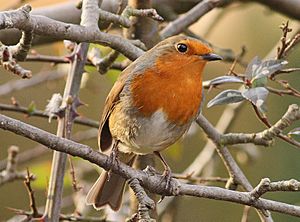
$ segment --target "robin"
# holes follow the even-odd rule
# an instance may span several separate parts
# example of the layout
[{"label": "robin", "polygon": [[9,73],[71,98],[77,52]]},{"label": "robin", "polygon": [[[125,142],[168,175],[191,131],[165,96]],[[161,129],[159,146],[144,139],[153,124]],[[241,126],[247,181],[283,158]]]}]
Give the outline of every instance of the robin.
[{"label": "robin", "polygon": [[[167,180],[167,185],[171,178],[171,170],[159,152],[176,142],[189,128],[191,124],[199,115],[202,98],[202,73],[207,61],[220,60],[220,56],[213,54],[209,47],[197,39],[181,35],[171,37],[162,41],[136,60],[123,71],[111,90],[106,100],[102,117],[100,122],[98,142],[101,151],[109,154],[113,162],[117,159],[131,166],[136,155],[155,154],[161,159],[165,169],[163,174]],[[97,209],[107,204],[115,211],[120,208],[125,184],[125,179],[114,173],[103,171],[98,179],[89,192],[86,199],[87,204],[92,205]]]}]

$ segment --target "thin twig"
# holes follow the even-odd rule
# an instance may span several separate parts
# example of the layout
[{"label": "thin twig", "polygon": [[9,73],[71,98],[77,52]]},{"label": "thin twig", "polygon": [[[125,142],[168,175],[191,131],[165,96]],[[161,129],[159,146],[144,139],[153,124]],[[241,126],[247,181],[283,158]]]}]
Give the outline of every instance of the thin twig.
[{"label": "thin twig", "polygon": [[23,79],[13,80],[9,81],[4,84],[0,85],[0,96],[6,95],[15,91],[16,91],[31,87],[47,81],[50,81],[62,78],[65,76],[65,73],[63,72],[49,71],[45,72],[41,72],[36,74],[30,79],[26,81],[21,80]]},{"label": "thin twig", "polygon": [[243,210],[243,214],[242,217],[241,222],[248,222],[248,218],[251,207],[249,206],[245,206]]},{"label": "thin twig", "polygon": [[0,170],[0,186],[12,181],[17,180],[24,180],[26,177],[26,172],[19,172],[16,170],[17,166],[19,149],[17,146],[10,146],[8,150],[8,157],[7,159],[5,168],[2,170]]},{"label": "thin twig", "polygon": [[[272,125],[264,115],[263,117],[259,111],[258,111],[257,107],[253,105],[253,107],[257,116],[259,120],[267,126],[270,130],[269,131],[267,130],[263,132],[269,132],[267,135],[269,136],[264,138],[268,139],[272,137],[273,135],[273,139],[276,136],[286,142],[290,144],[296,146],[294,147],[300,148],[300,142],[298,142],[292,138],[282,134],[282,129],[280,128],[275,127],[278,123],[279,125],[280,123],[280,127],[285,127],[286,116],[289,120],[290,117],[295,118],[295,115],[291,112],[295,112],[296,109],[297,111],[297,105],[290,105],[289,109],[286,113],[286,114],[281,118],[282,119],[272,126]],[[275,130],[271,130],[274,126],[275,128]],[[292,122],[296,120],[291,120],[291,122]]]},{"label": "thin twig", "polygon": [[28,193],[30,202],[30,206],[32,213],[33,218],[39,217],[40,215],[37,209],[34,193],[34,192],[31,186],[31,182],[33,179],[34,178],[32,174],[31,175],[29,171],[27,167],[27,175],[24,181],[24,183]]},{"label": "thin twig", "polygon": [[[34,116],[38,117],[47,118],[47,120],[50,116],[43,111],[39,110],[29,111],[27,107],[11,105],[4,104],[0,104],[0,111],[11,111],[15,112],[22,113],[26,114],[27,117]],[[99,122],[88,118],[79,116],[74,121],[74,123],[91,127],[95,128],[99,128]],[[57,116],[53,116],[52,118],[57,120]]]}]

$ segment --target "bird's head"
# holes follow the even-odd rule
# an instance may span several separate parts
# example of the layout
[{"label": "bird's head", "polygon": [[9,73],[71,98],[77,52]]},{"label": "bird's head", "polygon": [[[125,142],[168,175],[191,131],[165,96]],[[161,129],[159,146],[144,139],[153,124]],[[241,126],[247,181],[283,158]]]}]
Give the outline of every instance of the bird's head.
[{"label": "bird's head", "polygon": [[200,62],[204,63],[208,61],[220,60],[223,58],[216,54],[212,53],[212,49],[206,44],[197,39],[190,37],[179,35],[165,39],[158,44],[151,50],[155,55],[161,59],[168,60],[172,62],[173,61],[178,59],[180,61],[189,63],[194,62]]}]

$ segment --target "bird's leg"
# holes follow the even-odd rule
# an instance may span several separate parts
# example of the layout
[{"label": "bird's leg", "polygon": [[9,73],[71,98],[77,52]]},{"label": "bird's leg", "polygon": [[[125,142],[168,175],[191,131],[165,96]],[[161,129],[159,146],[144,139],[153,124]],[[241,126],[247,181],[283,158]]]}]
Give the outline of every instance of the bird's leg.
[{"label": "bird's leg", "polygon": [[[116,165],[117,163],[118,165],[118,141],[115,141],[111,150],[111,152],[109,158],[110,164],[110,168],[111,168]],[[111,169],[108,172],[108,180],[110,179],[111,173]]]},{"label": "bird's leg", "polygon": [[[169,189],[170,187],[170,185],[172,174],[171,170],[169,166],[165,160],[162,156],[158,151],[154,151],[154,154],[157,155],[162,162],[164,166],[164,171],[162,175],[165,179],[166,181],[166,185],[165,189]],[[163,197],[162,198],[163,200]]]}]

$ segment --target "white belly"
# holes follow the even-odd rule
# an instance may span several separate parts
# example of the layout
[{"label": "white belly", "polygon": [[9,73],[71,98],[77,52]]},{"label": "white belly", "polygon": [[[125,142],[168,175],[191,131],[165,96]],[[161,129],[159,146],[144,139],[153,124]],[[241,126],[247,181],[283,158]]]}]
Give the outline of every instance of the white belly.
[{"label": "white belly", "polygon": [[[176,142],[186,131],[190,126],[181,127],[169,122],[166,118],[162,110],[157,110],[152,116],[147,118],[143,117],[139,117],[135,119],[131,118],[130,122],[135,124],[130,124],[130,132],[125,140],[121,141],[119,148],[121,152],[133,152],[139,154],[146,154],[151,153],[154,151],[159,151],[164,149]],[[134,125],[134,127],[131,126]]]}]

